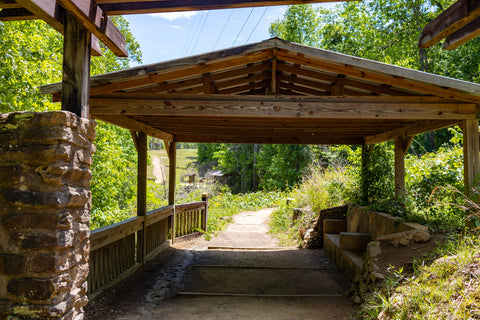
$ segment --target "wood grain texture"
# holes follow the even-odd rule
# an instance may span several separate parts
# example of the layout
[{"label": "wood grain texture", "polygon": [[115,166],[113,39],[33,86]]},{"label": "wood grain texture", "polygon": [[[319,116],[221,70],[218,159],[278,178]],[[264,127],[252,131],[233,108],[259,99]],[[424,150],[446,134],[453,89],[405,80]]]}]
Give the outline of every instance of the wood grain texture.
[{"label": "wood grain texture", "polygon": [[427,48],[432,46],[456,31],[460,29],[478,17],[480,17],[480,0],[459,0],[454,3],[424,27],[419,39],[419,48]]}]

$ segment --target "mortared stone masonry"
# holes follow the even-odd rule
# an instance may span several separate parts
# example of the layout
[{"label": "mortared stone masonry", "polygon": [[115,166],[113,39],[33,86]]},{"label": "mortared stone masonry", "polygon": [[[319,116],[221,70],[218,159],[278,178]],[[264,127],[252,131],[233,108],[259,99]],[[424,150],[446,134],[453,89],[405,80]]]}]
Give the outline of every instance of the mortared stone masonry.
[{"label": "mortared stone masonry", "polygon": [[89,223],[91,204],[91,193],[90,188],[92,155],[95,150],[93,143],[95,136],[95,121],[78,117],[71,113],[63,111],[54,111],[41,113],[23,112],[0,114],[0,319],[83,319],[83,308],[87,302],[87,285],[89,246]]}]

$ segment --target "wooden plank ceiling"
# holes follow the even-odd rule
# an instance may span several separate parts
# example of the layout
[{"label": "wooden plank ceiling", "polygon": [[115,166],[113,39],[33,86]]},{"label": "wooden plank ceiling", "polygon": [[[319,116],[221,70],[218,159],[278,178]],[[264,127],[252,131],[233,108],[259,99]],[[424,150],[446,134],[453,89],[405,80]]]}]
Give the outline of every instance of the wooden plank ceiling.
[{"label": "wooden plank ceiling", "polygon": [[[453,125],[468,119],[477,119],[480,96],[480,85],[452,79],[296,44],[275,38],[258,43],[165,62],[137,67],[117,72],[91,77],[90,110],[92,117],[169,141],[186,142],[306,144],[368,144],[391,140],[401,136],[408,136]],[[61,101],[61,84],[54,84],[41,87],[43,93],[52,94],[55,101]]]}]

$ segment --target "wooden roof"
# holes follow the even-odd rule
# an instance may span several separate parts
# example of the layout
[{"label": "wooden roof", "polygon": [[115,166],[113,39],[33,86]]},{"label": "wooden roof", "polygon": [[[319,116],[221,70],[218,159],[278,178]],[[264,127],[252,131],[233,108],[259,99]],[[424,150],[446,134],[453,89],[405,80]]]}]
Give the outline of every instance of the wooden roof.
[{"label": "wooden roof", "polygon": [[[468,119],[477,119],[477,105],[480,101],[480,85],[301,45],[275,38],[262,42],[170,61],[142,66],[92,77],[90,92],[90,116],[136,131],[140,131],[168,141],[187,142],[318,144],[368,144],[391,140],[399,136],[408,136],[453,125]],[[55,101],[61,100],[61,83],[40,87],[43,93],[53,95]]]},{"label": "wooden roof", "polygon": [[[119,15],[149,13],[188,11],[220,9],[268,6],[316,3],[339,1],[350,1],[348,0],[155,0],[98,0],[94,1],[90,0],[60,0],[62,3],[68,1],[73,1],[79,3],[82,7],[82,2],[88,3],[87,7],[97,6],[107,15]],[[31,4],[40,5],[46,1],[36,0],[0,0],[0,9],[4,9],[0,12],[0,20],[9,21],[16,20],[33,19],[37,18],[31,11]],[[56,0],[48,0],[54,7]],[[38,18],[43,19],[43,16]]]}]

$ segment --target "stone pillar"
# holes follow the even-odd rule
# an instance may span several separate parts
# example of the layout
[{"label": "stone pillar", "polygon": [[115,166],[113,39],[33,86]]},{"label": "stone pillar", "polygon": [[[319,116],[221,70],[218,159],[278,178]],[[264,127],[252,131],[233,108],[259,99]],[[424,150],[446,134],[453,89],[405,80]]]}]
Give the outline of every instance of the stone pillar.
[{"label": "stone pillar", "polygon": [[89,225],[91,202],[91,193],[90,189],[92,154],[95,149],[92,143],[95,137],[95,121],[78,117],[70,112],[62,111],[40,113],[24,112],[0,114],[0,319],[83,319],[83,308],[87,302],[87,284],[89,249]]}]

